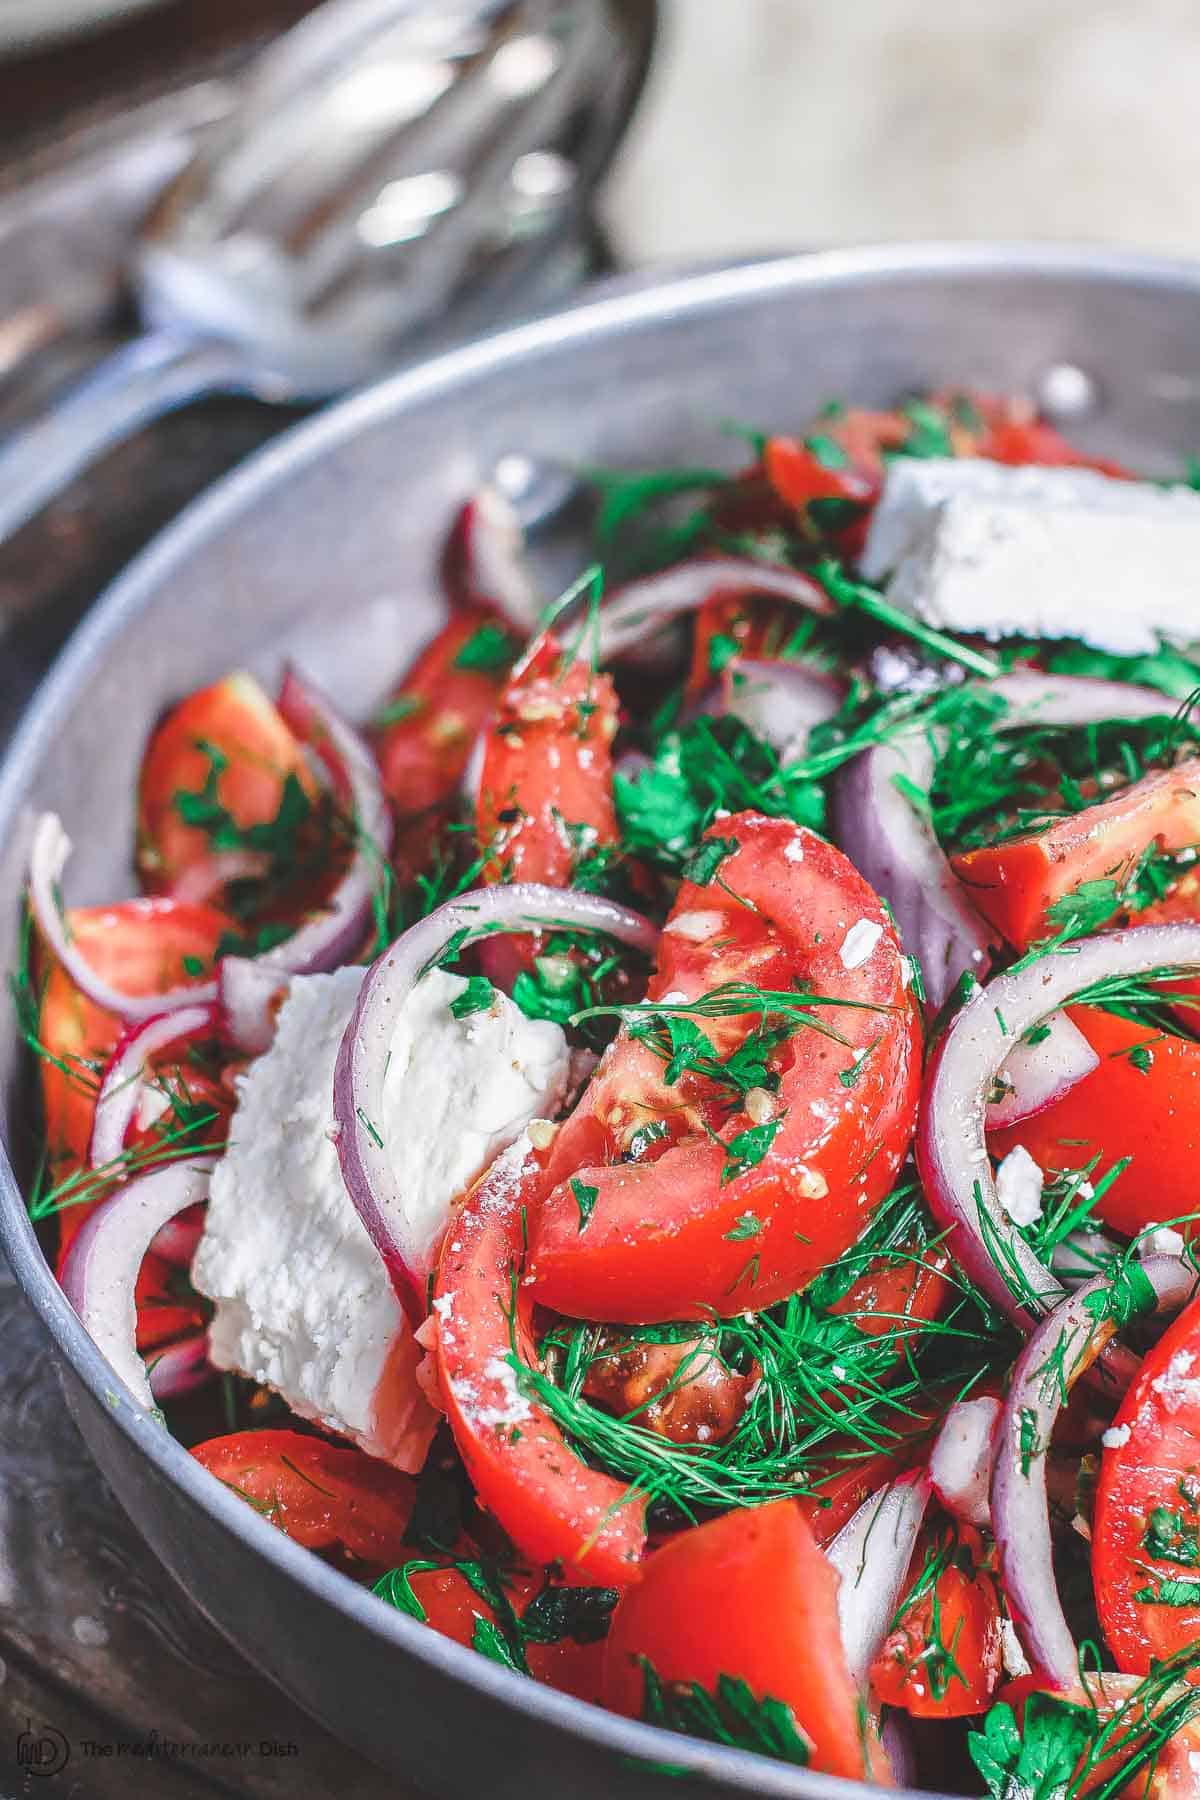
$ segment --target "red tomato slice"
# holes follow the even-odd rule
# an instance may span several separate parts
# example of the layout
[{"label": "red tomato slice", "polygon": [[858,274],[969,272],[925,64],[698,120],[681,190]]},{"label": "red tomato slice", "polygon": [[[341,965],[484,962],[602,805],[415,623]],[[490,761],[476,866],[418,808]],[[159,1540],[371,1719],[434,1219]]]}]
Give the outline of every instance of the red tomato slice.
[{"label": "red tomato slice", "polygon": [[1108,1671],[1092,1677],[1086,1690],[1080,1683],[1063,1690],[1049,1690],[1037,1675],[1023,1676],[1005,1685],[996,1698],[1012,1708],[1023,1731],[1027,1704],[1036,1693],[1047,1695],[1055,1702],[1078,1706],[1091,1716],[1092,1728],[1097,1734],[1119,1714],[1119,1720],[1108,1741],[1119,1746],[1115,1754],[1096,1758],[1092,1754],[1081,1760],[1066,1791],[1075,1800],[1102,1794],[1109,1800],[1196,1800],[1200,1749],[1200,1726],[1193,1722],[1164,1743],[1151,1770],[1143,1762],[1126,1784],[1114,1792],[1112,1784],[1140,1748],[1137,1727],[1145,1713],[1136,1705],[1137,1678]]},{"label": "red tomato slice", "polygon": [[841,1299],[829,1304],[828,1312],[853,1316],[858,1329],[869,1336],[895,1335],[898,1359],[913,1345],[920,1326],[939,1317],[951,1291],[945,1275],[951,1264],[945,1252],[935,1249],[921,1255],[917,1250],[908,1255],[901,1251],[882,1257],[859,1276]]},{"label": "red tomato slice", "polygon": [[413,1479],[349,1446],[332,1445],[318,1438],[290,1430],[249,1430],[205,1441],[190,1452],[196,1460],[293,1540],[313,1550],[339,1547],[371,1564],[392,1565],[404,1556],[403,1540],[414,1505],[415,1485]]},{"label": "red tomato slice", "polygon": [[694,629],[692,658],[687,684],[687,693],[694,695],[711,688],[720,666],[725,667],[721,658],[714,659],[714,641],[721,639],[733,640],[739,656],[760,659],[779,658],[795,632],[800,619],[809,615],[798,614],[796,607],[765,597],[739,592],[712,595],[698,612]]},{"label": "red tomato slice", "polygon": [[214,849],[209,835],[198,826],[184,823],[175,800],[178,793],[203,793],[213,764],[203,745],[212,745],[228,762],[216,781],[216,798],[242,830],[276,818],[288,776],[295,776],[311,799],[318,792],[300,743],[256,680],[247,673],[236,672],[208,688],[194,692],[169,712],[152,736],[142,763],[138,792],[137,867],[145,885],[152,892],[168,892],[188,873],[211,863]]},{"label": "red tomato slice", "polygon": [[[1099,1066],[1043,1111],[1003,1131],[989,1134],[993,1154],[1002,1156],[1021,1143],[1044,1170],[1075,1170],[1100,1155],[1100,1175],[1120,1157],[1133,1158],[1096,1205],[1097,1217],[1130,1237],[1151,1224],[1174,1218],[1193,1209],[1190,1197],[1200,1144],[1200,1045],[1181,1038],[1163,1036],[1099,1008],[1073,1007],[1067,1011],[1101,1059]],[[1136,1059],[1129,1052],[1144,1049]]]},{"label": "red tomato slice", "polygon": [[[805,1026],[770,1054],[780,1082],[777,1096],[757,1090],[758,1126],[733,1090],[691,1073],[666,1086],[664,1060],[624,1026],[551,1150],[545,1201],[531,1217],[529,1281],[536,1299],[573,1317],[635,1323],[732,1314],[786,1297],[853,1243],[875,1203],[887,1192],[912,1133],[919,1080],[919,1032],[896,935],[875,894],[834,846],[787,821],[745,812],[717,823],[708,836],[732,846],[707,886],[683,881],[662,938],[647,1001],[685,1004],[733,979],[776,991],[797,987],[846,1003],[816,1014],[842,1041]],[[701,1023],[720,1056],[743,1043],[754,1020],[745,1015]]]},{"label": "red tomato slice", "polygon": [[[67,924],[78,947],[99,976],[127,992],[138,995],[165,991],[207,974],[218,941],[235,923],[217,909],[165,899],[137,899],[111,906],[71,909]],[[90,1139],[99,1073],[124,1030],[121,1021],[86,998],[56,962],[49,967],[39,1011],[39,1036],[45,1049],[76,1076],[43,1057],[39,1060],[50,1179],[56,1184],[84,1163]],[[60,1253],[64,1251],[91,1207],[81,1203],[60,1213]],[[200,975],[186,965],[194,958],[204,965]]]},{"label": "red tomato slice", "polygon": [[1093,1524],[1093,1574],[1099,1618],[1119,1669],[1136,1675],[1148,1673],[1152,1659],[1161,1660],[1200,1640],[1200,1300],[1193,1299],[1147,1355],[1118,1412],[1109,1444],[1103,1451]]},{"label": "red tomato slice", "polygon": [[[408,1580],[413,1593],[425,1612],[429,1627],[460,1643],[472,1648],[479,1620],[496,1623],[496,1612],[458,1568],[450,1566],[440,1569],[413,1571]],[[550,1643],[527,1642],[525,1650],[531,1676],[543,1683],[596,1704],[602,1704],[603,1637],[582,1644],[569,1637]],[[547,1576],[516,1570],[503,1576],[503,1587],[518,1617],[522,1617],[546,1584]],[[467,1547],[461,1554],[469,1558],[473,1552]]]},{"label": "red tomato slice", "polygon": [[644,1710],[644,1657],[664,1685],[697,1683],[712,1693],[721,1674],[745,1682],[759,1702],[773,1699],[790,1707],[798,1727],[811,1744],[814,1770],[854,1778],[880,1778],[883,1763],[865,1752],[858,1696],[846,1666],[837,1615],[837,1577],[795,1503],[785,1499],[751,1510],[735,1510],[707,1524],[681,1533],[649,1559],[642,1582],[622,1596],[614,1613],[604,1661],[604,1699],[611,1709],[637,1719]]},{"label": "red tomato slice", "polygon": [[873,486],[850,465],[848,455],[840,467],[830,467],[802,440],[786,436],[769,438],[764,446],[763,463],[765,472],[774,490],[787,505],[801,510],[814,498],[838,498],[866,502],[873,497]]},{"label": "red tomato slice", "polygon": [[415,815],[444,804],[455,796],[477,736],[491,713],[507,676],[510,658],[508,638],[491,610],[475,604],[456,611],[418,658],[400,684],[383,716],[394,715],[391,722],[376,727],[371,737],[388,796],[400,816]]},{"label": "red tomato slice", "polygon": [[1121,464],[1110,459],[1090,457],[1077,450],[1052,426],[1040,420],[1018,420],[1010,418],[993,423],[982,445],[982,454],[994,460],[1011,465],[1074,466],[1094,469],[1118,478],[1130,478],[1130,471]]},{"label": "red tomato slice", "polygon": [[944,1561],[930,1587],[907,1607],[881,1647],[869,1675],[877,1699],[917,1717],[946,1719],[970,1716],[986,1710],[1002,1678],[1000,1607],[994,1578],[983,1566],[983,1539],[968,1526],[942,1528],[939,1541],[926,1532],[913,1566],[913,1575],[920,1577],[931,1553]]},{"label": "red tomato slice", "polygon": [[1200,759],[1192,758],[1170,770],[1154,772],[1102,802],[1062,818],[1043,831],[1026,833],[997,845],[953,854],[950,862],[983,916],[1020,950],[1053,932],[1047,909],[1085,881],[1126,875],[1151,843],[1167,851],[1179,851],[1200,844]]},{"label": "red tomato slice", "polygon": [[160,1348],[187,1332],[203,1329],[207,1320],[200,1304],[182,1301],[176,1297],[175,1282],[182,1272],[151,1251],[144,1258],[135,1289],[137,1316],[136,1345],[142,1351]]},{"label": "red tomato slice", "polygon": [[514,1351],[530,1368],[538,1365],[531,1320],[533,1295],[519,1274],[528,1205],[543,1174],[538,1158],[531,1153],[517,1171],[502,1157],[468,1195],[446,1231],[432,1311],[437,1321],[436,1360],[440,1389],[451,1428],[477,1494],[524,1555],[537,1565],[560,1563],[569,1582],[617,1587],[637,1578],[645,1540],[644,1501],[612,1477],[587,1468],[568,1446],[551,1417],[521,1394],[506,1358]]}]

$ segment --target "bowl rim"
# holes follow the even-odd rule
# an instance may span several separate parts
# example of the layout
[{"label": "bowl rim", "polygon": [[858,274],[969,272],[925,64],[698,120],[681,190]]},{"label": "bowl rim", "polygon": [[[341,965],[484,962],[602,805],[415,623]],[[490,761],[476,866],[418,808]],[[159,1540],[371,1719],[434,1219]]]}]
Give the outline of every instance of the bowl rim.
[{"label": "bowl rim", "polygon": [[[172,568],[294,471],[388,418],[516,363],[557,355],[595,337],[614,337],[656,321],[720,312],[780,291],[953,275],[1079,280],[1082,288],[1143,285],[1200,297],[1200,262],[1073,243],[963,243],[936,241],[809,252],[685,276],[580,304],[463,346],[377,383],[287,430],[191,502],[110,584],[72,634],[37,689],[0,762],[0,834],[18,828],[31,781],[53,727],[109,644],[161,592]],[[133,1446],[195,1506],[319,1600],[341,1611],[383,1646],[395,1646],[506,1708],[586,1741],[592,1748],[781,1800],[826,1800],[831,1779],[749,1752],[708,1744],[614,1714],[509,1671],[392,1608],[285,1536],[214,1479],[131,1397],[83,1327],[41,1253],[9,1155],[0,1133],[0,1240],[19,1286],[73,1371]],[[863,1800],[882,1791],[874,1785],[839,1780],[836,1792]]]}]

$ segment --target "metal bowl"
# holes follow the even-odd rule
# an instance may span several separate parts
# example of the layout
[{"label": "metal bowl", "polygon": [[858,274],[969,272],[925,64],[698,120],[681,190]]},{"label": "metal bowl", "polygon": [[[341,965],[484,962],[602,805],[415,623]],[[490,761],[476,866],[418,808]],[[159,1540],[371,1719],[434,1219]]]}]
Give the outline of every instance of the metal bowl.
[{"label": "metal bowl", "polygon": [[[905,391],[949,382],[1034,391],[1053,367],[1073,364],[1095,377],[1095,405],[1077,433],[1091,445],[1164,473],[1200,444],[1200,267],[1086,250],[937,247],[833,252],[694,277],[588,305],[440,358],[342,405],[278,441],[192,508],[127,571],[83,623],[38,694],[0,769],[0,963],[14,960],[31,807],[56,807],[79,845],[69,873],[72,900],[105,900],[129,891],[133,779],[148,728],[166,701],[240,662],[271,678],[289,650],[353,709],[367,708],[439,615],[434,563],[447,519],[476,474],[511,449],[576,461],[634,463],[737,461],[740,447],[717,432],[722,419],[791,430],[830,395],[881,405]],[[640,1800],[653,1794],[806,1796],[870,1791],[621,1720],[511,1674],[388,1608],[288,1540],[212,1479],[125,1393],[53,1281],[27,1219],[17,1172],[26,1162],[30,1096],[16,1032],[8,1021],[0,1032],[0,1081],[10,1158],[0,1162],[0,1235],[21,1285],[58,1346],[66,1402],[107,1478],[149,1544],[212,1621],[301,1704],[370,1759],[436,1793],[518,1800],[554,1782],[582,1800]],[[583,547],[560,538],[545,551],[560,572]],[[667,1788],[655,1764],[679,1771]]]}]

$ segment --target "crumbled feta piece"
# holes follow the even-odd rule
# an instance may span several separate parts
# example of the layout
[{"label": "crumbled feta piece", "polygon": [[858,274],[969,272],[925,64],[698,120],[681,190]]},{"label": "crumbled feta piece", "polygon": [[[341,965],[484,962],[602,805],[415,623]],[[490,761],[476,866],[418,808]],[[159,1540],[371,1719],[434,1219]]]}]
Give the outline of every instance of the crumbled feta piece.
[{"label": "crumbled feta piece", "polygon": [[1001,1648],[1003,1665],[1008,1676],[1014,1679],[1029,1675],[1032,1671],[1024,1652],[1014,1625],[1009,1618],[1003,1616],[1000,1620]]},{"label": "crumbled feta piece", "polygon": [[1162,1255],[1182,1256],[1186,1247],[1185,1240],[1182,1234],[1173,1228],[1165,1226],[1159,1226],[1149,1231],[1139,1240],[1138,1251],[1139,1256]]},{"label": "crumbled feta piece", "polygon": [[888,599],[933,626],[988,636],[1074,637],[1122,655],[1154,650],[1161,636],[1188,641],[1197,634],[1190,571],[1200,544],[1200,495],[1187,488],[1123,481],[1089,470],[1006,466],[979,459],[898,459],[891,464],[859,566],[870,581],[891,572]]},{"label": "crumbled feta piece", "polygon": [[[332,1105],[333,1067],[365,971],[354,968],[292,980],[271,1048],[241,1076],[229,1147],[214,1171],[204,1232],[191,1269],[194,1285],[216,1303],[209,1350],[216,1366],[237,1370],[279,1392],[295,1412],[355,1439],[367,1451],[403,1466],[420,1467],[437,1419],[414,1380],[419,1354],[383,1263],[341,1182]],[[386,1079],[381,1134],[401,1163],[420,1207],[443,1218],[452,1200],[533,1117],[554,1109],[567,1081],[567,1045],[559,1026],[528,1020],[501,994],[486,1012],[455,1020],[448,1005],[466,986],[460,978],[432,970],[398,1012]]]},{"label": "crumbled feta piece", "polygon": [[996,1190],[1001,1207],[1010,1220],[1018,1226],[1030,1226],[1041,1216],[1044,1175],[1042,1170],[1024,1146],[1016,1145],[999,1165],[996,1174]]},{"label": "crumbled feta piece", "polygon": [[1152,1389],[1160,1398],[1166,1411],[1173,1414],[1182,1407],[1200,1404],[1200,1377],[1191,1374],[1197,1360],[1193,1352],[1181,1349],[1173,1355],[1164,1373],[1152,1382]]},{"label": "crumbled feta piece", "polygon": [[864,965],[870,958],[883,935],[883,925],[864,918],[856,922],[847,933],[840,950],[840,959],[846,971],[852,971]]},{"label": "crumbled feta piece", "polygon": [[703,942],[719,933],[725,926],[724,916],[719,910],[694,910],[681,913],[668,920],[663,929],[693,942]]},{"label": "crumbled feta piece", "polygon": [[1120,1448],[1127,1444],[1132,1433],[1128,1424],[1119,1427],[1109,1427],[1101,1435],[1101,1444],[1108,1449]]},{"label": "crumbled feta piece", "polygon": [[793,864],[801,864],[804,860],[804,842],[802,834],[798,833],[785,846],[783,854],[786,861]]}]

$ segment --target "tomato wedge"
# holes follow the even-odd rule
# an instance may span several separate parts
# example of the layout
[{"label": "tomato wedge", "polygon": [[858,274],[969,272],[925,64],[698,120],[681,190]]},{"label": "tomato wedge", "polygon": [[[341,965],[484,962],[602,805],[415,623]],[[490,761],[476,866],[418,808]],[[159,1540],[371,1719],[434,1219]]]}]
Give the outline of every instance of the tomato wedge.
[{"label": "tomato wedge", "polygon": [[[207,974],[220,937],[236,927],[228,916],[210,907],[161,898],[132,900],[111,906],[72,909],[66,917],[74,942],[99,976],[125,991],[139,995],[165,991]],[[55,961],[48,970],[39,1011],[39,1038],[49,1056],[39,1059],[50,1180],[57,1184],[85,1161],[90,1140],[99,1072],[125,1029],[120,1019],[91,1002]],[[60,1213],[60,1250],[65,1248],[91,1208],[81,1203]]]},{"label": "tomato wedge", "polygon": [[1093,1526],[1093,1572],[1099,1618],[1119,1669],[1136,1675],[1148,1673],[1152,1659],[1161,1660],[1200,1640],[1200,1300],[1191,1301],[1144,1360],[1121,1405],[1102,1457]]},{"label": "tomato wedge", "polygon": [[1149,1225],[1195,1210],[1191,1194],[1200,1143],[1200,1043],[1161,1034],[1096,1007],[1071,1007],[1067,1012],[1100,1057],[1099,1066],[1038,1114],[989,1137],[990,1146],[998,1157],[1022,1143],[1041,1167],[1049,1171],[1078,1169],[1100,1156],[1097,1177],[1123,1156],[1133,1159],[1104,1192],[1095,1209],[1098,1218],[1132,1238]]},{"label": "tomato wedge", "polygon": [[633,1719],[643,1716],[646,1660],[663,1686],[695,1683],[712,1693],[722,1675],[744,1682],[760,1704],[769,1699],[786,1705],[811,1748],[811,1768],[832,1775],[879,1779],[884,1772],[883,1758],[865,1748],[858,1697],[846,1665],[837,1614],[837,1575],[820,1550],[797,1504],[787,1498],[750,1510],[736,1510],[673,1539],[649,1559],[642,1582],[621,1597],[613,1616],[604,1663],[605,1704]]},{"label": "tomato wedge", "polygon": [[[473,1555],[470,1547],[465,1547],[456,1564],[410,1571],[408,1585],[430,1628],[468,1647],[476,1647],[480,1624],[501,1626],[496,1609],[459,1565]],[[587,1627],[577,1636],[568,1629],[546,1641],[526,1637],[523,1647],[530,1675],[545,1684],[597,1704],[601,1703],[605,1623],[601,1614],[597,1622],[588,1616]],[[525,1621],[530,1609],[553,1618],[553,1608],[545,1607],[545,1599],[552,1601],[562,1589],[549,1570],[536,1575],[525,1569],[511,1569],[494,1576],[519,1621]],[[585,1590],[593,1599],[605,1600],[605,1591],[592,1588]]]},{"label": "tomato wedge", "polygon": [[610,1476],[587,1468],[568,1446],[550,1416],[521,1392],[508,1359],[513,1353],[532,1369],[538,1364],[532,1329],[532,1294],[519,1275],[528,1206],[543,1175],[537,1154],[529,1150],[516,1162],[515,1149],[499,1158],[468,1195],[446,1231],[432,1308],[436,1323],[436,1367],[447,1418],[477,1494],[525,1556],[538,1565],[561,1564],[567,1579],[586,1585],[619,1586],[637,1579],[645,1540],[644,1499]]},{"label": "tomato wedge", "polygon": [[[706,884],[683,881],[661,941],[646,1002],[684,1008],[734,982],[776,992],[808,991],[833,1003],[809,1014],[836,1037],[804,1024],[780,1041],[767,1035],[750,1094],[694,1068],[697,1040],[678,1038],[688,1012],[650,1013],[650,1029],[675,1032],[670,1046],[645,1041],[640,1023],[625,1024],[550,1152],[545,1200],[531,1215],[528,1279],[536,1299],[573,1317],[634,1324],[733,1313],[770,1304],[794,1292],[856,1240],[868,1214],[889,1187],[912,1134],[919,1079],[919,1033],[898,941],[878,899],[841,853],[818,836],[785,820],[745,812],[716,823],[704,843],[722,853]],[[703,1018],[708,1064],[742,1053],[760,1018],[730,1002],[731,1017]]]},{"label": "tomato wedge", "polygon": [[1000,844],[953,854],[951,863],[982,915],[1021,951],[1055,930],[1048,916],[1049,907],[1086,881],[1127,876],[1142,854],[1153,844],[1166,851],[1184,850],[1200,843],[1200,758],[1191,758],[1170,770],[1153,772],[1115,794],[1112,798],[1055,821],[1047,830],[1024,833]]},{"label": "tomato wedge", "polygon": [[218,873],[204,875],[213,865],[215,847],[211,833],[182,817],[177,795],[203,796],[212,788],[214,802],[225,809],[240,832],[276,819],[288,777],[295,779],[311,801],[318,792],[301,745],[259,683],[249,674],[238,672],[188,696],[168,713],[155,731],[146,750],[139,779],[137,829],[137,868],[150,892],[179,892],[181,898],[207,900],[224,885]]},{"label": "tomato wedge", "polygon": [[149,1252],[143,1260],[135,1289],[135,1302],[137,1315],[136,1346],[143,1351],[160,1348],[187,1332],[201,1330],[206,1322],[206,1314],[197,1298],[181,1298],[181,1271],[153,1252]]},{"label": "tomato wedge", "polygon": [[349,1446],[329,1444],[322,1439],[286,1429],[248,1430],[205,1441],[191,1450],[192,1457],[295,1541],[311,1549],[340,1548],[371,1564],[392,1564],[403,1555],[403,1540],[416,1496],[413,1479]]},{"label": "tomato wedge", "polygon": [[983,1543],[978,1533],[963,1525],[926,1534],[915,1570],[921,1590],[908,1604],[881,1647],[870,1672],[870,1682],[877,1699],[917,1717],[946,1719],[971,1716],[986,1710],[1002,1678],[1001,1613],[995,1580],[983,1564]]},{"label": "tomato wedge", "polygon": [[480,730],[490,715],[504,684],[516,645],[489,608],[473,604],[456,611],[419,656],[398,687],[371,734],[386,793],[400,816],[406,818],[441,806],[454,797]]}]

